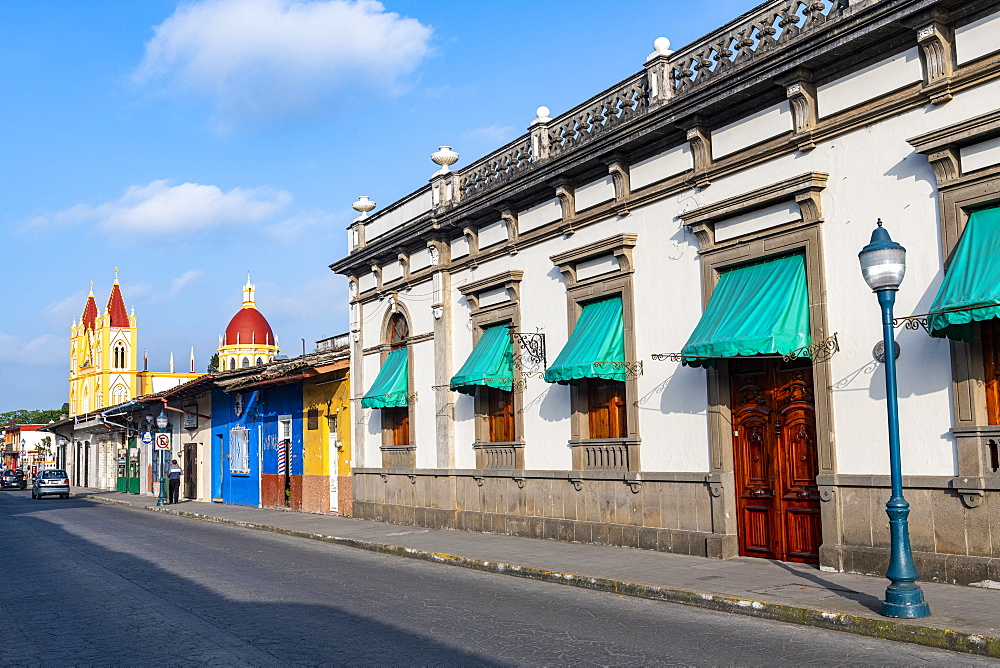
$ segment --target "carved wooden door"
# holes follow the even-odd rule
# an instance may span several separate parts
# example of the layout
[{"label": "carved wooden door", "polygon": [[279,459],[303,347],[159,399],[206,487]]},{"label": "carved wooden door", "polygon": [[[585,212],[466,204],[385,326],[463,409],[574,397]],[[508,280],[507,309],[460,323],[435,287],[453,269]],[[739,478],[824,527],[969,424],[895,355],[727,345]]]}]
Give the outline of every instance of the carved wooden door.
[{"label": "carved wooden door", "polygon": [[750,359],[730,362],[734,440],[734,463],[739,519],[738,525],[740,554],[788,561],[817,563],[821,534],[819,495],[815,479],[818,472],[812,375],[809,359],[786,363],[773,359]]}]

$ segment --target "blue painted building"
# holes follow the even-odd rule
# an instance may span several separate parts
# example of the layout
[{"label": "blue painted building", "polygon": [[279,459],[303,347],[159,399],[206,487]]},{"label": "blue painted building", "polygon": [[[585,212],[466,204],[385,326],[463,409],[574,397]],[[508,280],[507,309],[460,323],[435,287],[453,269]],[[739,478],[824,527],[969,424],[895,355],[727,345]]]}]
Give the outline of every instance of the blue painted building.
[{"label": "blue painted building", "polygon": [[217,389],[213,392],[212,409],[213,436],[212,455],[212,500],[239,505],[274,507],[286,506],[296,509],[301,508],[303,463],[302,414],[302,382],[274,385],[272,380],[246,384],[242,388],[225,391]]}]

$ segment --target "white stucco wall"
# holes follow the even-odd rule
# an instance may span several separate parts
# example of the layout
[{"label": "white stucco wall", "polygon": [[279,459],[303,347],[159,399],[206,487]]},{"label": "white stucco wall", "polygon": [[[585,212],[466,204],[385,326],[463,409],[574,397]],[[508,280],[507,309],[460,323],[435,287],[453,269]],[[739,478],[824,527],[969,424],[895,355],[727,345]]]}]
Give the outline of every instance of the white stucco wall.
[{"label": "white stucco wall", "polygon": [[[833,435],[839,474],[884,474],[888,473],[884,378],[881,365],[872,361],[871,349],[881,338],[879,308],[860,275],[856,253],[868,242],[876,219],[881,218],[894,239],[908,248],[908,273],[897,298],[896,315],[926,313],[943,276],[936,181],[925,156],[915,154],[906,139],[968,119],[994,107],[1000,96],[1000,80],[961,91],[948,105],[929,105],[818,144],[812,151],[791,153],[713,181],[709,188],[688,190],[582,229],[458,271],[452,276],[450,337],[453,375],[473,349],[469,305],[457,288],[507,270],[522,270],[520,317],[522,331],[545,333],[548,363],[552,364],[568,337],[567,302],[564,280],[549,256],[624,232],[639,235],[633,252],[637,358],[645,369],[638,381],[638,407],[643,471],[705,472],[709,467],[706,371],[650,358],[653,353],[680,351],[702,314],[701,268],[696,240],[682,226],[677,214],[812,171],[831,175],[822,194],[822,236],[829,332],[838,334],[841,351],[831,358]],[[947,342],[927,336],[922,330],[899,329],[899,383],[904,475],[955,476],[955,446],[952,438],[951,371]],[[524,393],[525,468],[566,471],[571,467],[569,389],[530,377]],[[849,107],[912,80],[915,51],[909,51],[846,78],[854,83],[833,82],[824,88],[825,113]],[[413,345],[415,389],[419,394],[414,433],[421,467],[436,467],[433,341]],[[719,241],[798,219],[797,207],[788,202],[718,223]],[[473,398],[453,393],[455,466],[474,468]],[[430,282],[424,282],[398,295],[411,314],[410,332],[415,335],[434,331]],[[630,167],[634,188],[660,180],[691,155],[674,149]],[[559,219],[558,200],[552,198],[518,213],[522,231]],[[385,299],[362,308],[364,347],[378,344],[387,303]],[[372,413],[365,446],[370,466],[379,461],[379,415]],[[966,149],[962,161],[995,161],[993,145]],[[363,358],[365,390],[378,372],[378,354]],[[611,267],[601,258],[583,271],[600,272]],[[451,251],[461,250],[465,238],[455,236]]]},{"label": "white stucco wall", "polygon": [[685,171],[693,167],[693,159],[689,144],[685,142],[680,145],[659,153],[629,166],[630,186],[632,190],[637,190]]},{"label": "white stucco wall", "polygon": [[791,110],[788,101],[783,101],[716,130],[711,133],[713,158],[721,157],[789,131],[793,129]]},{"label": "white stucco wall", "polygon": [[955,46],[957,61],[960,65],[996,51],[1000,49],[1000,11],[955,29]]},{"label": "white stucco wall", "polygon": [[825,117],[921,80],[922,74],[918,47],[914,47],[903,52],[843,77],[817,87],[817,102],[820,116]]}]

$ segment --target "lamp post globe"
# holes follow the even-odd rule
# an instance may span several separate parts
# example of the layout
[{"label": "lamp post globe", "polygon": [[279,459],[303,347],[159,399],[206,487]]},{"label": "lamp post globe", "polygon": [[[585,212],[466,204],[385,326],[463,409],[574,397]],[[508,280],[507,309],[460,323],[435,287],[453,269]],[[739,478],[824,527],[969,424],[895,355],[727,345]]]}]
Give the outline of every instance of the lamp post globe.
[{"label": "lamp post globe", "polygon": [[890,465],[891,496],[886,505],[886,511],[890,521],[890,555],[886,576],[891,582],[887,588],[881,615],[897,618],[921,618],[930,615],[929,606],[924,600],[922,591],[915,581],[920,577],[913,562],[908,530],[909,505],[903,495],[900,456],[899,427],[893,313],[895,295],[905,274],[905,248],[892,240],[879,219],[870,241],[859,253],[862,275],[869,286],[876,294],[881,308],[882,318]]}]

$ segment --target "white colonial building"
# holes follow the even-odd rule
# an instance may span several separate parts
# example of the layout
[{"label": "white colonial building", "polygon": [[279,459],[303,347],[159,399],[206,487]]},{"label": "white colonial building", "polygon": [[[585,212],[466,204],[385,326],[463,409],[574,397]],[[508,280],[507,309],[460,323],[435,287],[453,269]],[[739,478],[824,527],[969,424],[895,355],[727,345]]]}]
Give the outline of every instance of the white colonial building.
[{"label": "white colonial building", "polygon": [[459,157],[445,146],[432,157],[442,167],[423,188],[373,214],[369,199],[359,200],[348,255],[331,266],[350,280],[353,395],[355,399],[354,512],[360,518],[646,548],[723,558],[738,554],[816,563],[826,568],[882,574],[887,560],[888,451],[879,305],[860,275],[858,256],[879,220],[908,251],[906,275],[896,302],[897,328],[902,459],[913,549],[923,578],[966,583],[1000,579],[1000,326],[1000,2],[919,0],[771,1],[676,52],[661,38],[638,72],[561,116],[540,107],[526,134],[465,168],[449,170]]}]

